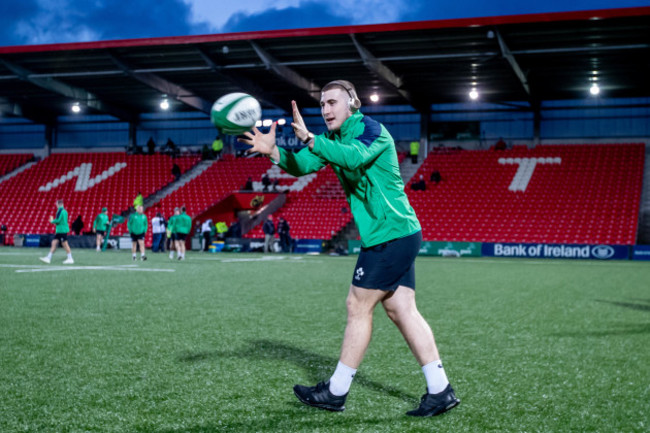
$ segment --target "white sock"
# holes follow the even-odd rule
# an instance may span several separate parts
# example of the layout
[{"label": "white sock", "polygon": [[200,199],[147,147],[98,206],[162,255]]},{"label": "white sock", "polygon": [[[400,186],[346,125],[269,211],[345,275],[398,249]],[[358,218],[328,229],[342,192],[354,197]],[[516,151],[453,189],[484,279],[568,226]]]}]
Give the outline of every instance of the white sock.
[{"label": "white sock", "polygon": [[67,258],[70,259],[72,259],[72,255],[70,252],[68,255],[67,253]]},{"label": "white sock", "polygon": [[137,254],[136,253],[132,253],[132,257],[135,258],[136,258]]},{"label": "white sock", "polygon": [[339,361],[337,365],[336,369],[334,373],[330,379],[329,389],[332,394],[336,396],[342,396],[348,393],[351,386],[352,381],[356,373],[357,369],[352,368],[346,365]]},{"label": "white sock", "polygon": [[51,259],[52,255],[52,252],[50,252],[47,254],[47,258],[50,259]]},{"label": "white sock", "polygon": [[174,253],[172,250],[169,255],[170,258],[173,258],[174,257]]},{"label": "white sock", "polygon": [[437,394],[443,391],[449,384],[449,382],[444,369],[440,360],[438,360],[427,364],[424,366],[422,368],[427,384],[428,393],[433,394]]}]

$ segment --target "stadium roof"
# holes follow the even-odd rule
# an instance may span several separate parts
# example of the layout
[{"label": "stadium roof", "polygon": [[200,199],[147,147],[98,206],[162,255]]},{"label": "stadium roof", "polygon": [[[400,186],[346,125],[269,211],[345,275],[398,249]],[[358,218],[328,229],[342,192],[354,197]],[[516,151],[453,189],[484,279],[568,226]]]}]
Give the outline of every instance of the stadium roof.
[{"label": "stadium roof", "polygon": [[195,110],[208,112],[213,100],[228,92],[243,91],[255,96],[267,107],[289,109],[291,98],[303,106],[318,106],[319,88],[332,79],[345,78],[355,83],[363,103],[368,105],[371,93],[377,93],[382,105],[410,105],[420,111],[428,110],[432,103],[466,102],[471,88],[476,87],[482,101],[504,103],[523,101],[532,108],[544,100],[580,99],[588,97],[588,90],[595,81],[607,98],[650,96],[650,7],[631,8],[386,24],[268,31],[43,45],[0,47],[0,113],[21,116],[40,123],[55,123],[58,115],[69,114],[71,104],[77,101],[91,113],[107,113],[119,119],[137,121],[139,113],[156,112],[162,96],[167,94],[175,111]]}]

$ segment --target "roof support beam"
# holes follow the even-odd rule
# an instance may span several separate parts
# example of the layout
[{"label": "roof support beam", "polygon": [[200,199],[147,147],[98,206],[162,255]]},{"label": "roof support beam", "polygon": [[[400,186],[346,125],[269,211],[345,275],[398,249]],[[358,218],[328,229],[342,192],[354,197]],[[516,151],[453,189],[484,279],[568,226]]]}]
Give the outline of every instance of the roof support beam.
[{"label": "roof support beam", "polygon": [[531,95],[530,90],[526,75],[524,73],[505,42],[498,29],[495,29],[495,33],[497,38],[502,55],[508,62],[522,85],[526,93],[530,97]]},{"label": "roof support beam", "polygon": [[56,115],[49,115],[43,112],[34,110],[11,101],[6,98],[0,97],[0,113],[7,115],[20,117],[31,121],[35,123],[49,125],[56,125]]},{"label": "roof support beam", "polygon": [[84,89],[70,85],[56,79],[48,78],[34,77],[32,71],[4,59],[0,59],[0,63],[9,69],[21,79],[49,91],[68,97],[89,107],[113,116],[119,119],[131,122],[138,120],[138,116],[133,113],[111,105],[103,101],[96,95]]},{"label": "roof support beam", "polygon": [[263,88],[253,81],[246,78],[239,73],[227,69],[222,65],[218,64],[203,47],[197,46],[196,48],[199,54],[212,71],[241,88],[246,93],[250,94],[259,100],[273,106],[278,109],[286,111],[289,106],[288,101],[281,100],[263,89]]},{"label": "roof support beam", "polygon": [[212,106],[211,102],[195,94],[191,91],[157,75],[149,72],[137,72],[113,53],[107,53],[112,61],[125,73],[144,84],[166,95],[202,112],[209,114]]},{"label": "roof support beam", "polygon": [[291,84],[307,92],[310,97],[320,102],[320,87],[308,79],[304,77],[297,72],[287,66],[283,65],[269,53],[253,41],[249,41],[249,42],[266,67],[268,69]]},{"label": "roof support beam", "polygon": [[403,89],[404,84],[401,78],[398,76],[380,60],[376,57],[365,47],[359,42],[354,34],[349,34],[358,52],[362,59],[364,64],[369,70],[377,75],[386,83],[391,86],[412,106],[420,111],[423,111],[419,108],[420,104],[415,103],[411,94],[407,90]]}]

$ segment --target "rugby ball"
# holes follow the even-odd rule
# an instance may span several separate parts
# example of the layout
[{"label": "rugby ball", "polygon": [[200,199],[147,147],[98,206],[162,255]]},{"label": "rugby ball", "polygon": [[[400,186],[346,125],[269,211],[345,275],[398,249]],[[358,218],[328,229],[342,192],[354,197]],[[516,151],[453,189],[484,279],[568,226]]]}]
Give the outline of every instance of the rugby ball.
[{"label": "rugby ball", "polygon": [[213,105],[211,109],[211,121],[221,133],[232,135],[239,135],[251,129],[261,118],[261,107],[258,101],[253,97],[244,93],[230,93],[219,98]]}]

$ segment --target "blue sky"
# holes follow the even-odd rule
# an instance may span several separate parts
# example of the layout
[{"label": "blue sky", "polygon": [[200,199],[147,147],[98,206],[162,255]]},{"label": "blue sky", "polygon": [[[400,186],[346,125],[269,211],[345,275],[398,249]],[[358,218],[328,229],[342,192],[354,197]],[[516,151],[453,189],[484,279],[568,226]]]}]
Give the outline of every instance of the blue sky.
[{"label": "blue sky", "polygon": [[643,6],[650,6],[650,0],[549,0],[534,2],[518,0],[462,0],[448,1],[422,0],[182,0],[2,0],[2,12],[0,16],[0,46],[94,41],[101,40],[202,34],[359,24],[367,24],[551,12]]}]

